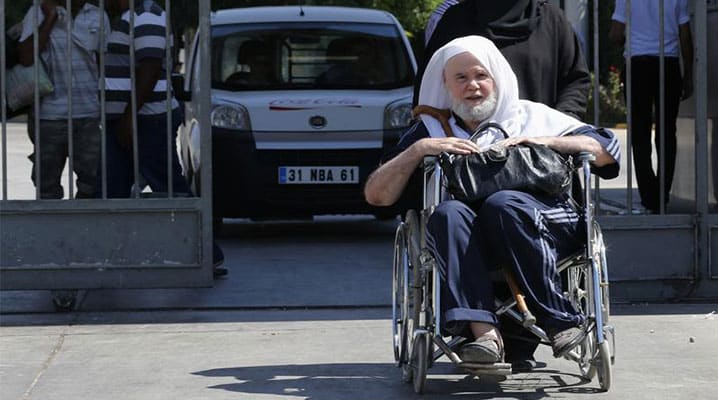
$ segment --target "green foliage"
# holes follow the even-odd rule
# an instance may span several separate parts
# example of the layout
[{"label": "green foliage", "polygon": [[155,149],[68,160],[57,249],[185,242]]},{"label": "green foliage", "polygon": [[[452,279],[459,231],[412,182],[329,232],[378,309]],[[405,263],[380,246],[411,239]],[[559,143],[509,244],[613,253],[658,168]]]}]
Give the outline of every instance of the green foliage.
[{"label": "green foliage", "polygon": [[[621,81],[619,70],[614,65],[608,69],[607,78],[608,79],[599,84],[599,125],[614,125],[618,123],[624,123],[626,120],[626,108],[623,93],[623,85]],[[594,97],[595,75],[591,73],[592,88],[589,93],[588,106],[586,121],[590,123],[594,123]]]},{"label": "green foliage", "polygon": [[[384,10],[393,14],[402,25],[411,41],[415,54],[419,57],[423,49],[423,30],[430,14],[443,0],[211,0],[211,10],[260,6],[297,5],[301,4],[308,5],[337,6],[369,8]],[[192,31],[197,24],[197,0],[172,0],[172,6],[173,24],[175,31],[180,33],[188,30]]]},{"label": "green foliage", "polygon": [[[598,26],[599,42],[598,48],[599,54],[599,72],[601,81],[606,81],[609,77],[610,70],[611,66],[621,65],[623,62],[623,46],[618,46],[607,38],[612,22],[611,18],[614,10],[615,5],[613,1],[609,1],[589,0],[587,7],[587,12],[592,13],[594,1],[599,1],[598,6],[599,28]],[[593,40],[594,29],[593,22],[589,23],[590,38],[591,44]],[[589,67],[593,70],[593,55],[590,51],[587,55],[589,62]]]},{"label": "green foliage", "polygon": [[414,34],[423,30],[427,19],[431,12],[443,0],[327,0],[223,0],[212,0],[212,9],[232,8],[241,7],[281,5],[297,5],[301,3],[308,5],[315,5],[338,6],[371,8],[389,11],[400,21],[402,25],[409,34]]}]

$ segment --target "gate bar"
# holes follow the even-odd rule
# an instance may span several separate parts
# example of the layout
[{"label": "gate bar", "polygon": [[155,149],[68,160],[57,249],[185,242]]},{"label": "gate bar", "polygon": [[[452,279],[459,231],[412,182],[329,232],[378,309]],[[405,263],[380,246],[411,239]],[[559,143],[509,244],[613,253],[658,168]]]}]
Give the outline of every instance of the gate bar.
[{"label": "gate bar", "polygon": [[106,142],[106,136],[107,132],[106,125],[106,109],[105,105],[106,97],[105,72],[105,53],[107,50],[107,40],[105,32],[109,27],[105,26],[106,19],[105,18],[106,13],[105,8],[105,0],[99,0],[99,5],[101,17],[100,24],[100,37],[102,41],[101,51],[99,51],[99,85],[100,107],[100,140],[101,151],[100,158],[101,170],[100,174],[101,188],[101,199],[107,199],[107,170],[106,165],[107,161]]},{"label": "gate bar", "polygon": [[166,99],[166,128],[167,150],[167,197],[173,198],[173,171],[172,167],[173,163],[172,144],[173,112],[172,103],[171,80],[172,71],[174,67],[172,52],[174,48],[174,43],[171,34],[171,7],[170,0],[165,0],[165,11],[166,15],[165,28],[165,67]]},{"label": "gate bar", "polygon": [[203,163],[200,173],[201,179],[201,199],[202,211],[201,215],[202,221],[201,231],[202,235],[202,251],[201,258],[202,266],[211,271],[212,266],[213,232],[212,175],[212,149],[210,117],[211,107],[211,60],[211,47],[210,1],[199,1],[199,42],[197,48],[200,52],[199,59],[202,64],[199,70],[199,93],[206,95],[200,96],[199,107],[199,120],[200,132],[205,132],[200,137],[200,147]]},{"label": "gate bar", "polygon": [[66,38],[67,44],[67,50],[66,57],[68,69],[67,68],[66,79],[68,98],[67,123],[68,145],[68,199],[74,199],[74,182],[73,178],[74,164],[73,118],[73,110],[72,71],[73,67],[72,58],[72,38],[73,32],[72,1],[66,1],[66,7],[67,17],[66,24],[67,34]]},{"label": "gate bar", "polygon": [[38,14],[40,12],[40,0],[33,0],[34,11],[33,14],[33,43],[34,87],[34,102],[33,106],[34,110],[34,132],[35,142],[33,151],[35,174],[35,185],[36,199],[41,199],[41,159],[40,126],[40,115],[39,76],[39,19]]},{"label": "gate bar", "polygon": [[[6,126],[7,122],[6,101],[4,93],[0,93],[0,106],[2,109],[0,122],[2,125],[1,139],[2,143],[2,164],[0,167],[2,170],[2,200],[7,200],[8,196],[7,191],[7,131]],[[5,21],[5,7],[4,0],[2,0],[2,6],[0,6],[0,30],[3,34],[0,40],[0,53],[4,57],[0,57],[0,87],[6,88],[6,77],[5,73],[6,69],[6,59],[4,55],[7,54],[6,50]]]},{"label": "gate bar", "polygon": [[658,117],[655,124],[659,127],[659,132],[655,132],[654,135],[658,135],[658,142],[660,145],[658,158],[659,200],[659,214],[665,214],[665,192],[666,182],[665,165],[666,167],[665,152],[666,141],[665,132],[665,76],[665,51],[664,47],[665,43],[665,20],[664,0],[659,0],[659,83],[659,104]]},{"label": "gate bar", "polygon": [[130,101],[131,115],[132,137],[133,166],[134,176],[134,183],[131,197],[139,198],[142,190],[140,186],[139,160],[138,129],[137,119],[138,115],[136,92],[136,76],[135,37],[134,33],[135,25],[135,12],[136,4],[131,2],[129,12],[129,55],[130,77],[130,82],[131,96]]},{"label": "gate bar", "polygon": [[633,215],[633,199],[632,192],[633,186],[632,177],[633,173],[632,134],[632,69],[631,30],[631,20],[632,16],[631,9],[631,0],[626,0],[625,5],[626,26],[625,31],[625,40],[624,51],[626,83],[625,85],[627,109],[626,115],[627,121],[626,127],[627,131],[627,149],[626,153],[627,159],[626,165],[628,169],[627,172],[627,205],[628,215]]}]

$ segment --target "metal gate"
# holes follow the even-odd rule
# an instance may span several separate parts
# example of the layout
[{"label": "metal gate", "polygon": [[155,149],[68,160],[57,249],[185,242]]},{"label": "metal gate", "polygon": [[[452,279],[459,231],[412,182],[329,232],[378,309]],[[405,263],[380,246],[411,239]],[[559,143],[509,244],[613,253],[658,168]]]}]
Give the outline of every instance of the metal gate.
[{"label": "metal gate", "polygon": [[[44,200],[37,194],[33,200],[15,200],[9,192],[8,155],[8,125],[3,97],[2,136],[2,197],[0,209],[2,243],[0,258],[0,289],[13,289],[183,287],[211,285],[212,205],[211,162],[204,162],[200,197],[176,197],[171,193],[125,199],[88,199]],[[639,215],[634,213],[637,194],[633,180],[630,156],[631,128],[626,135],[623,154],[627,157],[625,183],[598,182],[595,192],[608,249],[613,299],[629,301],[712,299],[718,298],[718,160],[718,126],[718,72],[718,0],[689,0],[694,42],[694,97],[682,104],[678,122],[679,137],[676,173],[668,207],[659,214]],[[209,2],[198,2],[201,61],[210,63]],[[209,133],[210,95],[210,70],[200,67],[201,130]],[[592,1],[593,10],[586,10],[588,0],[559,3],[566,8],[583,7],[584,22],[599,31],[597,15],[599,0]],[[210,135],[202,135],[201,147],[204,158],[212,157]],[[594,72],[599,70],[599,51],[593,51]],[[598,49],[601,38],[595,34],[589,48]],[[6,87],[4,58],[1,67],[2,88]],[[594,124],[600,125],[597,105]],[[596,86],[593,98],[600,97]]]},{"label": "metal gate", "polygon": [[[662,206],[659,214],[637,215],[636,211],[639,195],[635,189],[631,158],[630,93],[627,93],[629,102],[627,132],[623,153],[627,174],[625,187],[611,187],[609,182],[599,182],[596,192],[596,202],[604,210],[599,218],[604,230],[608,249],[612,299],[620,301],[650,301],[712,299],[718,298],[718,213],[717,195],[718,163],[713,156],[718,145],[716,122],[718,111],[717,47],[718,3],[714,0],[689,0],[694,51],[694,95],[682,103],[677,122],[678,150],[675,176],[667,207]],[[630,31],[630,0],[626,0],[627,31]],[[665,135],[662,128],[654,133],[661,143],[665,143]],[[597,50],[593,56],[594,70],[598,71],[599,57]],[[593,35],[593,48],[598,49],[600,37]],[[598,2],[594,0],[592,15],[598,15]],[[595,17],[592,21],[594,33],[600,30]],[[656,0],[657,4],[663,14],[664,0]],[[597,101],[594,113],[599,126]],[[613,208],[613,212],[604,212],[607,204]],[[657,84],[663,97],[662,79]],[[598,98],[598,86],[594,90],[594,98]],[[626,61],[630,71],[630,52]],[[630,77],[625,88],[630,87]],[[662,187],[665,177],[661,175]]]},{"label": "metal gate", "polygon": [[[2,198],[0,205],[1,246],[0,251],[0,288],[4,290],[31,289],[147,288],[212,286],[212,267],[211,168],[206,167],[201,170],[203,184],[197,196],[173,192],[170,149],[167,155],[167,193],[147,193],[140,190],[144,185],[138,172],[137,118],[135,81],[137,72],[131,67],[132,143],[135,190],[130,198],[108,198],[105,178],[107,172],[105,98],[107,89],[103,79],[107,60],[100,50],[99,70],[102,143],[101,195],[95,199],[75,199],[73,172],[73,152],[80,151],[73,146],[72,121],[73,99],[68,98],[68,161],[65,199],[43,199],[39,183],[33,197],[24,199],[22,195],[12,191],[16,180],[29,180],[27,176],[18,176],[19,165],[8,164],[15,149],[8,143],[18,143],[16,136],[25,123],[9,121],[6,97],[2,95]],[[167,109],[172,108],[170,77],[173,56],[170,51],[172,36],[170,20],[171,0],[164,1],[166,49],[165,70]],[[209,61],[210,2],[200,1],[198,5],[201,60]],[[200,89],[201,125],[203,131],[209,132],[210,82],[209,68],[200,68]],[[35,154],[42,152],[39,128],[39,111],[38,68],[34,67],[34,122]],[[130,66],[135,64],[135,12],[129,12],[129,48]],[[6,57],[7,44],[4,34],[0,46],[4,56],[0,65],[2,94],[7,86]],[[35,22],[33,36],[34,61],[39,59],[39,24]],[[201,148],[206,157],[212,157],[210,135],[201,137]],[[72,18],[67,18],[67,48],[72,48]],[[168,116],[166,137],[169,150],[174,136]],[[0,12],[0,28],[6,33],[4,0]],[[101,17],[99,31],[102,38],[109,28]],[[68,78],[72,76],[71,55],[68,49]],[[36,182],[42,182],[38,166],[34,176]],[[106,1],[99,0],[99,8],[104,13]],[[73,80],[67,79],[70,94]],[[33,5],[38,8],[40,0],[33,0]],[[37,157],[36,166],[43,161]]]}]

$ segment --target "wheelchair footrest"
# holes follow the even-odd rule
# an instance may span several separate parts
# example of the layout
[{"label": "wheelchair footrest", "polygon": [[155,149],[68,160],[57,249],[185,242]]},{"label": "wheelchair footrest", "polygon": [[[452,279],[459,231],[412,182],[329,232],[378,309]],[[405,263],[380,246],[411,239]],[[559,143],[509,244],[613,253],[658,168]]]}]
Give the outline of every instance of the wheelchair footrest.
[{"label": "wheelchair footrest", "polygon": [[496,363],[492,364],[480,363],[469,363],[463,362],[458,365],[462,368],[465,369],[470,373],[477,376],[486,375],[501,375],[505,376],[511,374],[511,363]]}]

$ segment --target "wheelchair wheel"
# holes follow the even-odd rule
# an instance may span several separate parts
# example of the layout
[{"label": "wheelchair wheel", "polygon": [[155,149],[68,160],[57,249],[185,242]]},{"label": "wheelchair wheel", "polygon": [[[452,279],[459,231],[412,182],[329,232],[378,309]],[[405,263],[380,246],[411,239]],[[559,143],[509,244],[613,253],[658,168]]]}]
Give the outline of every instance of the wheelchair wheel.
[{"label": "wheelchair wheel", "polygon": [[[587,322],[591,324],[589,333],[584,340],[577,348],[579,369],[583,377],[590,380],[598,373],[600,382],[606,380],[610,383],[610,370],[611,356],[609,342],[605,336],[607,332],[604,328],[607,324],[610,313],[610,301],[608,293],[606,256],[602,233],[599,225],[594,222],[592,240],[590,246],[591,260],[571,266],[568,271],[569,297],[577,310],[587,317]],[[598,272],[598,293],[594,293],[594,270]],[[600,345],[598,341],[598,329],[604,333],[604,340]],[[597,316],[600,312],[602,326],[597,326]],[[608,367],[604,366],[603,357],[608,357]],[[600,305],[597,310],[594,301],[598,297]]]},{"label": "wheelchair wheel", "polygon": [[[577,311],[586,316],[590,316],[591,298],[590,292],[592,287],[590,280],[589,267],[586,263],[580,262],[568,268],[567,273],[568,278],[567,283],[568,287],[567,296]],[[590,380],[595,376],[596,371],[593,363],[593,359],[596,352],[596,343],[595,336],[589,333],[584,340],[576,349],[579,369],[583,377]]]},{"label": "wheelchair wheel", "polygon": [[607,267],[606,250],[601,229],[597,223],[594,223],[593,242],[593,248],[595,267],[598,269],[601,281],[599,284],[601,292],[601,309],[603,322],[604,326],[608,324],[610,315],[610,301],[608,280],[607,273]]},{"label": "wheelchair wheel", "polygon": [[[610,314],[610,303],[606,253],[602,232],[599,225],[595,222],[593,236],[594,242],[592,247],[593,253],[594,267],[599,273],[599,289],[600,293],[596,294],[600,299],[600,309],[595,312],[600,312],[602,317],[602,326],[595,328],[602,330],[604,341],[597,345],[596,352],[593,363],[598,377],[600,387],[602,391],[608,391],[611,385],[612,379],[612,365],[614,360],[608,333],[612,334],[612,330],[605,329],[608,325]],[[596,335],[589,335],[595,339]]]},{"label": "wheelchair wheel", "polygon": [[406,342],[407,338],[406,331],[406,307],[408,272],[408,259],[404,236],[404,224],[401,222],[396,231],[394,246],[394,251],[392,285],[392,335],[395,361],[397,368],[406,363]]},{"label": "wheelchair wheel", "polygon": [[[587,268],[584,266],[577,266],[569,269],[568,274],[569,298],[578,312],[584,315],[589,316],[590,299],[589,292],[591,286],[587,274]],[[578,367],[583,377],[590,380],[596,375],[596,369],[593,362],[594,355],[596,354],[596,337],[592,330],[576,349],[578,357]]]},{"label": "wheelchair wheel", "polygon": [[608,341],[604,340],[605,341],[598,346],[598,352],[596,362],[596,369],[600,387],[602,391],[609,391],[612,381],[612,367],[610,347],[609,346]]},{"label": "wheelchair wheel", "polygon": [[426,381],[427,373],[429,362],[430,339],[428,334],[419,334],[414,339],[413,352],[412,356],[413,376],[413,388],[415,393],[419,394],[423,393]]},{"label": "wheelchair wheel", "polygon": [[596,343],[595,336],[591,333],[589,333],[581,344],[576,349],[578,356],[578,364],[581,375],[586,379],[592,380],[596,373],[596,367],[593,359],[596,352]]},{"label": "wheelchair wheel", "polygon": [[414,330],[419,326],[422,296],[421,277],[418,254],[420,253],[418,230],[419,224],[417,214],[413,209],[406,213],[405,219],[401,226],[401,237],[397,237],[401,247],[400,259],[394,259],[401,265],[403,285],[401,299],[401,317],[402,321],[399,339],[401,340],[400,359],[399,365],[402,369],[402,380],[407,383],[412,382],[415,374],[415,368],[413,364],[414,348],[415,341],[413,337]]},{"label": "wheelchair wheel", "polygon": [[[413,287],[413,282],[417,280],[417,272],[418,268],[410,268],[406,276],[408,277],[407,285],[408,289],[405,299],[405,313],[406,313],[404,333],[403,334],[404,342],[406,346],[403,352],[407,361],[401,365],[402,371],[402,380],[409,384],[416,376],[417,371],[415,358],[417,341],[414,337],[414,331],[420,326],[419,321],[421,305],[421,288]],[[417,338],[423,336],[418,334]]]}]

